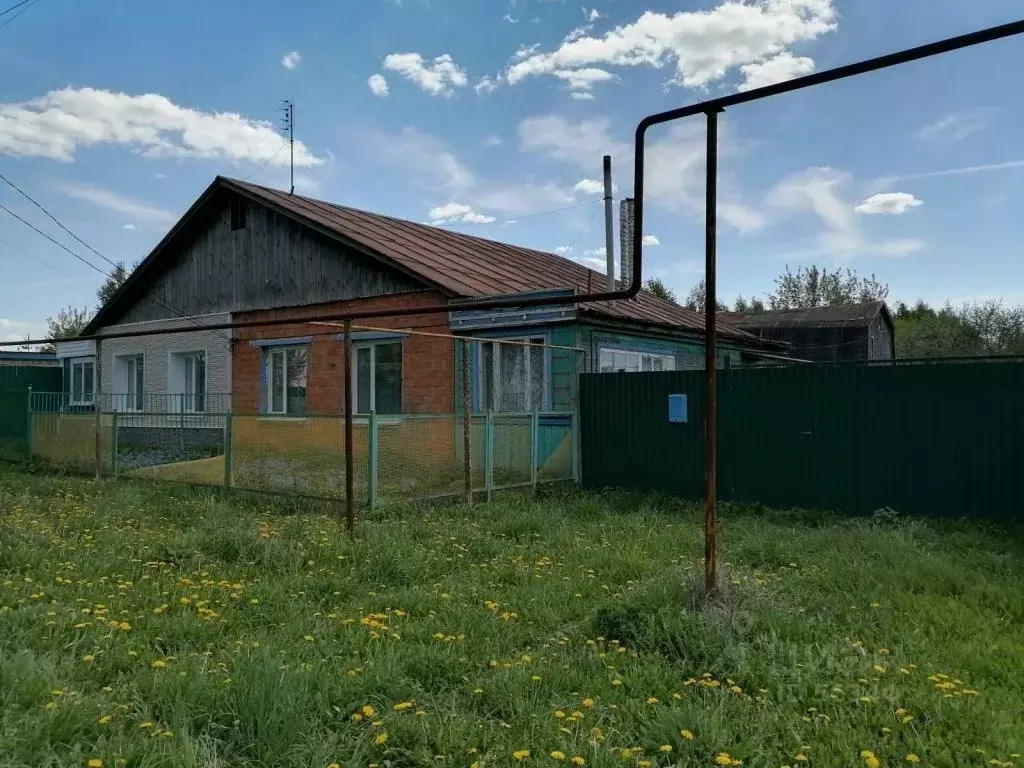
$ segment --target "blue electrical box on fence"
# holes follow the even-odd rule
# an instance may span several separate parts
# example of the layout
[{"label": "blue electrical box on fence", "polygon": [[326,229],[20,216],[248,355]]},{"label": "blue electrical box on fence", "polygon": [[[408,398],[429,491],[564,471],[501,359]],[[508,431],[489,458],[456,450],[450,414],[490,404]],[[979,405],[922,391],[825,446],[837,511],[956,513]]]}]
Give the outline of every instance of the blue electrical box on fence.
[{"label": "blue electrical box on fence", "polygon": [[671,394],[668,396],[669,406],[669,423],[688,423],[687,404],[687,394]]}]

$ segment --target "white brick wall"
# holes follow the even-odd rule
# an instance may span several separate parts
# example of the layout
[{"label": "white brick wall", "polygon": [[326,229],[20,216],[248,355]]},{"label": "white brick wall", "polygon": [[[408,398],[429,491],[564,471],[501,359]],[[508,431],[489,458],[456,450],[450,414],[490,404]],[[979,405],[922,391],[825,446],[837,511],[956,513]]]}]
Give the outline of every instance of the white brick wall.
[{"label": "white brick wall", "polygon": [[99,346],[102,360],[100,393],[116,393],[114,370],[115,357],[142,354],[144,358],[144,390],[145,394],[180,394],[181,387],[169,381],[171,354],[204,351],[206,362],[206,391],[208,395],[231,393],[231,330],[199,330],[197,326],[230,322],[230,313],[222,313],[193,318],[189,320],[164,320],[109,326],[102,328],[98,333],[102,335],[111,333],[169,328],[193,329],[186,332],[101,340]]}]

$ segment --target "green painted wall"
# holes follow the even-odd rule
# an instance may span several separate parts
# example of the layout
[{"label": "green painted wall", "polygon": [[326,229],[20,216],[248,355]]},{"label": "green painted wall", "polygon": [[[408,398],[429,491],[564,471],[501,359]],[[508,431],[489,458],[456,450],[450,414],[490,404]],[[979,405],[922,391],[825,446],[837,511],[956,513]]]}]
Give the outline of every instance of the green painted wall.
[{"label": "green painted wall", "polygon": [[[718,493],[723,500],[776,506],[827,509],[869,514],[885,506],[909,514],[1024,519],[1020,488],[1021,440],[1024,429],[1024,365],[1014,361],[907,365],[862,365],[830,364],[724,370],[719,373],[719,424]],[[703,496],[703,430],[704,380],[703,371],[628,374],[589,374],[581,377],[581,453],[584,486],[666,491],[696,500]],[[688,423],[668,422],[668,395],[688,395]]]}]

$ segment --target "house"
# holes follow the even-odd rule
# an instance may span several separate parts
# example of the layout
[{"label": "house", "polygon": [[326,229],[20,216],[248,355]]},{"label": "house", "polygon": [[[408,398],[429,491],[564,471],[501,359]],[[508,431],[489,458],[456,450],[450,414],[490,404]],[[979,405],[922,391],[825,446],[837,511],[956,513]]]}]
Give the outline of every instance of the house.
[{"label": "house", "polygon": [[[167,412],[193,415],[221,411],[291,418],[342,413],[346,388],[341,328],[320,323],[326,315],[358,311],[447,306],[447,313],[400,316],[359,323],[353,335],[351,391],[356,414],[454,413],[460,410],[462,344],[450,335],[471,336],[472,407],[476,411],[515,412],[570,410],[575,402],[578,373],[586,371],[651,371],[703,366],[702,315],[643,292],[634,300],[577,305],[572,296],[602,289],[605,277],[581,265],[554,255],[218,177],[139,265],[83,332],[99,341],[60,344],[68,402],[86,404],[99,391],[117,413]],[[724,321],[719,326],[722,364],[738,363],[781,349],[775,341],[762,340]],[[485,312],[459,308],[459,300],[498,295],[525,295],[540,292],[565,296],[564,305]],[[547,345],[542,347],[503,343],[515,341]],[[105,334],[137,334],[104,340]]]},{"label": "house", "polygon": [[759,312],[725,312],[718,315],[726,322],[762,339],[783,343],[793,358],[821,362],[894,360],[895,356],[894,325],[890,312],[882,300],[857,304],[790,310]]}]

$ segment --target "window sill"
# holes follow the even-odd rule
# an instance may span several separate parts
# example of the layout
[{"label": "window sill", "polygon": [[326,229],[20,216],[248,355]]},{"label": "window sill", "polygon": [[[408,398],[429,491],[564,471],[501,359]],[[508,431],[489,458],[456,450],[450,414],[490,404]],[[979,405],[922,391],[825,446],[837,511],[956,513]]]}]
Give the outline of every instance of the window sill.
[{"label": "window sill", "polygon": [[305,416],[298,416],[283,414],[260,414],[257,418],[258,421],[286,423],[298,423],[305,422],[308,418]]},{"label": "window sill", "polygon": [[[400,415],[389,415],[387,416],[377,416],[375,419],[377,426],[386,425],[388,426],[401,424],[403,420]],[[369,423],[369,416],[353,416],[353,424],[367,426]],[[340,418],[344,421],[344,415]]]}]

